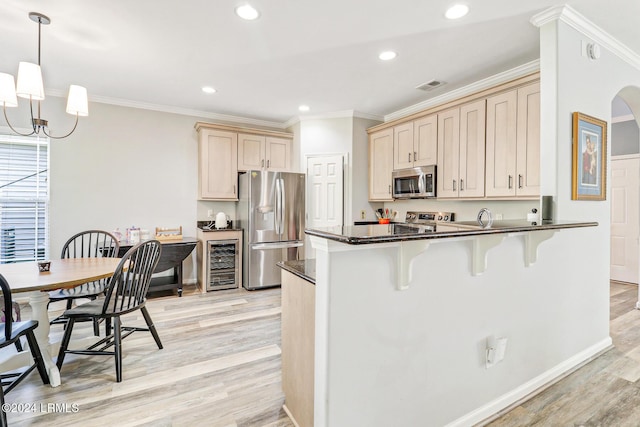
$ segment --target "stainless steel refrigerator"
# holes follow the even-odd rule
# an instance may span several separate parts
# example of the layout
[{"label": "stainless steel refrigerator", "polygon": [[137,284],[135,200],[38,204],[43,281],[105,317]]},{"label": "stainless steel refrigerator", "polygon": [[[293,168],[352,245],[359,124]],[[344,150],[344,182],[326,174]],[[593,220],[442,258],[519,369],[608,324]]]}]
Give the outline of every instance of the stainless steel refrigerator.
[{"label": "stainless steel refrigerator", "polygon": [[281,285],[280,270],[275,264],[280,261],[304,259],[305,190],[305,174],[264,171],[256,170],[239,175],[239,194],[238,215],[239,225],[243,230],[243,287],[251,290]]}]

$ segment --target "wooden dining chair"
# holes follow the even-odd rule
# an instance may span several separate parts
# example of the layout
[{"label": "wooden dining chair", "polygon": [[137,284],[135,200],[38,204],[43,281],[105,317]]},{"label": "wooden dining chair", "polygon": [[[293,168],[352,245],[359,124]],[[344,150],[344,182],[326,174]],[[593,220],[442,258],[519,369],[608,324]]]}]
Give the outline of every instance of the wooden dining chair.
[{"label": "wooden dining chair", "polygon": [[[71,258],[106,257],[117,257],[119,250],[119,243],[116,237],[107,231],[97,230],[87,230],[76,234],[67,240],[62,249],[60,259]],[[84,298],[95,300],[99,295],[104,294],[108,279],[101,279],[101,280],[90,282],[68,289],[62,289],[49,292],[50,302],[67,300],[66,309],[71,309],[74,300]],[[52,320],[49,324],[66,324],[66,319],[61,315]],[[98,321],[94,319],[94,335],[99,336],[99,325]]]},{"label": "wooden dining chair", "polygon": [[[61,369],[66,353],[86,355],[111,355],[115,356],[116,378],[117,382],[122,382],[122,340],[135,331],[150,331],[159,349],[163,347],[155,327],[145,305],[151,277],[160,257],[161,245],[158,240],[149,240],[134,246],[123,256],[107,286],[105,296],[65,311],[64,315],[67,320],[67,324],[57,359],[57,367]],[[69,350],[68,348],[74,325],[77,320],[86,318],[97,319],[105,319],[109,326],[113,319],[113,333],[108,329],[107,336],[85,350]],[[120,316],[140,309],[148,328],[122,326]],[[113,351],[105,351],[111,346],[115,347]]]},{"label": "wooden dining chair", "polygon": [[[22,381],[33,369],[37,369],[44,384],[49,384],[49,379],[42,354],[34,334],[34,330],[38,325],[38,321],[33,320],[14,322],[11,315],[5,317],[5,322],[0,324],[0,349],[18,343],[21,337],[25,336],[34,362],[34,364],[29,366],[26,370],[16,373],[0,374],[1,383],[0,390],[0,406],[4,407],[4,395],[8,393]],[[10,287],[5,277],[0,274],[0,289],[2,293],[4,313],[11,313],[13,304]],[[0,409],[0,426],[7,426],[6,412]]]}]

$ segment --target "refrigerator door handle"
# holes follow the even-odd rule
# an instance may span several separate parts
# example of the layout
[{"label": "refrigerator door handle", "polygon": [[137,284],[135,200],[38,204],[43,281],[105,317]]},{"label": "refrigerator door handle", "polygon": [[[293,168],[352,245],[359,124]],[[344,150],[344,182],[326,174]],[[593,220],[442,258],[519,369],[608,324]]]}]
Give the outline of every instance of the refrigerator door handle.
[{"label": "refrigerator door handle", "polygon": [[304,243],[300,241],[296,241],[294,242],[272,243],[267,243],[251,244],[249,248],[253,250],[276,249],[283,249],[287,248],[300,247],[304,245]]},{"label": "refrigerator door handle", "polygon": [[281,235],[282,233],[280,219],[282,206],[280,204],[280,195],[282,191],[281,186],[280,180],[276,178],[275,183],[275,188],[276,192],[275,197],[275,208],[274,217],[275,227],[275,231],[277,235]]},{"label": "refrigerator door handle", "polygon": [[284,179],[281,178],[279,179],[280,183],[280,200],[281,198],[280,205],[280,234],[283,234],[284,230],[284,217],[286,210],[286,201],[284,187],[285,187],[285,183]]}]

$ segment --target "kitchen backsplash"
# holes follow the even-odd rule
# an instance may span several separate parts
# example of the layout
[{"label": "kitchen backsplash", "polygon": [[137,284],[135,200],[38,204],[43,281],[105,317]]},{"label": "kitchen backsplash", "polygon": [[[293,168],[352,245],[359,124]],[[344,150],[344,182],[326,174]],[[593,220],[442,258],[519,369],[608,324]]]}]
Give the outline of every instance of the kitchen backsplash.
[{"label": "kitchen backsplash", "polygon": [[455,212],[457,221],[475,220],[480,209],[487,208],[491,211],[495,219],[501,215],[503,219],[526,219],[528,214],[534,208],[540,212],[540,204],[539,200],[504,200],[506,201],[496,200],[461,201],[455,200],[414,199],[401,201],[388,202],[384,204],[384,208],[398,211],[395,221],[404,221],[405,215],[407,211],[440,211]]}]

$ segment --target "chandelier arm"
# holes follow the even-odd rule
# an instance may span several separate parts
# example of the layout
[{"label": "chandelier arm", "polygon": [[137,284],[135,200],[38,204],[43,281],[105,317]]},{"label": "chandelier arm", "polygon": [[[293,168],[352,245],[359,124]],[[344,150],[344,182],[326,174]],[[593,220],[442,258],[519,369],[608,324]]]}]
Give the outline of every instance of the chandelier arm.
[{"label": "chandelier arm", "polygon": [[34,134],[35,133],[35,129],[30,133],[25,134],[18,131],[12,126],[7,116],[6,111],[6,107],[3,102],[3,110],[5,119],[7,124],[13,132],[19,135],[24,136],[30,136]]},{"label": "chandelier arm", "polygon": [[76,115],[76,119],[73,128],[66,135],[62,136],[53,136],[48,133],[47,132],[46,128],[42,128],[44,134],[48,137],[52,139],[62,139],[67,137],[71,135],[75,130],[77,126],[79,117],[77,113]]},{"label": "chandelier arm", "polygon": [[[31,120],[33,131],[33,132],[37,134],[39,133],[39,129],[34,120],[33,107],[33,100],[31,94],[29,98],[30,110]],[[38,118],[39,120],[40,116],[38,113]],[[40,105],[38,100],[38,106]]]}]

